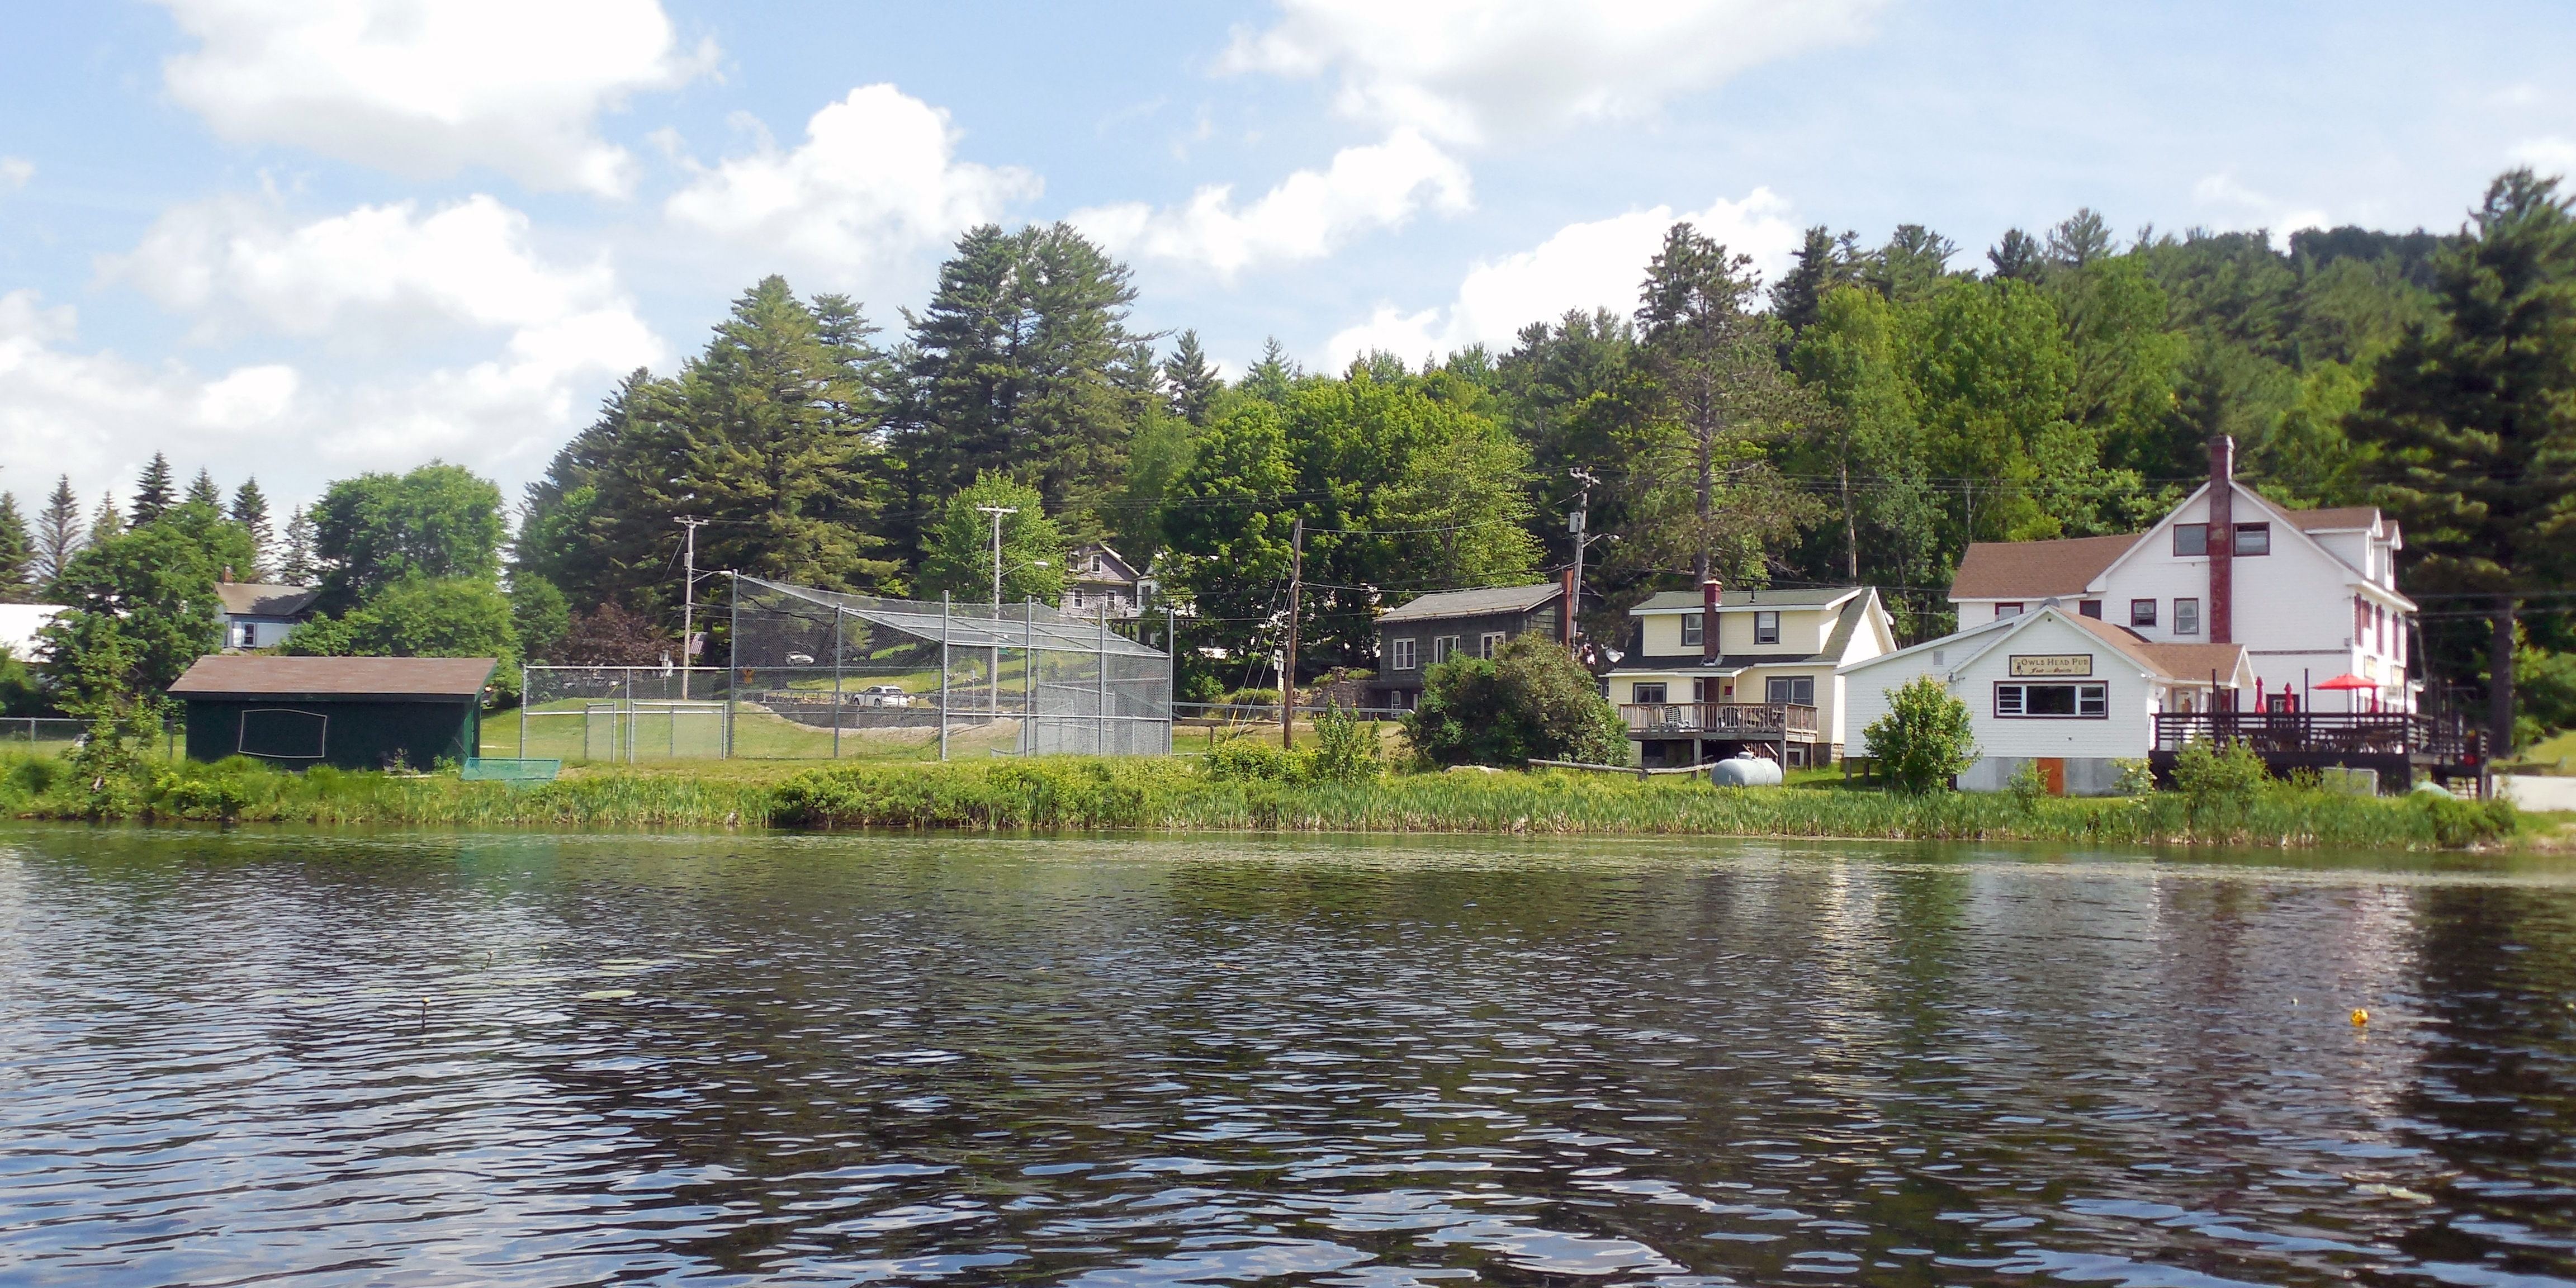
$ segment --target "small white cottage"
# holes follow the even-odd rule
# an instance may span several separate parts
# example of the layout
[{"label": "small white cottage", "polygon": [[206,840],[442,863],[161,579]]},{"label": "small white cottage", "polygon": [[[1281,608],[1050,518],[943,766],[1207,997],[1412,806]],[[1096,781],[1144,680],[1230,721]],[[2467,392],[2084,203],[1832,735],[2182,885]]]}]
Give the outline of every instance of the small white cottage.
[{"label": "small white cottage", "polygon": [[1966,790],[2000,790],[2025,763],[2037,761],[2054,794],[2110,795],[2121,777],[2120,760],[2145,760],[2156,745],[2158,713],[2206,711],[2235,703],[2235,693],[2251,693],[2256,677],[2243,645],[2158,642],[2048,600],[2034,611],[1978,624],[1955,634],[1839,668],[1846,685],[1855,755],[1867,727],[1887,714],[1890,693],[1921,675],[1934,677],[1969,707],[1980,757],[1958,780]]}]

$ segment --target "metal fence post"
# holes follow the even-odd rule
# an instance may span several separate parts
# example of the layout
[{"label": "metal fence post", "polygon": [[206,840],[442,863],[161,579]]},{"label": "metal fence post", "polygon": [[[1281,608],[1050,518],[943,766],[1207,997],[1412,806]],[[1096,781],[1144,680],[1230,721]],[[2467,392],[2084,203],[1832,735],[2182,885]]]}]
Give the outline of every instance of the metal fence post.
[{"label": "metal fence post", "polygon": [[528,709],[531,690],[532,668],[523,662],[522,675],[522,689],[518,723],[518,744],[517,755],[522,759],[526,758],[526,737],[528,729]]},{"label": "metal fence post", "polygon": [[943,762],[949,759],[949,725],[948,714],[950,683],[950,628],[951,592],[943,591],[941,609],[941,650],[939,712],[940,728],[939,738],[940,758]]},{"label": "metal fence post", "polygon": [[622,698],[624,709],[622,718],[624,727],[623,746],[626,763],[632,765],[636,760],[635,715],[632,687],[634,668],[625,669]]},{"label": "metal fence post", "polygon": [[832,738],[832,758],[839,759],[841,747],[841,728],[843,717],[843,649],[844,609],[835,603],[834,670],[834,686],[832,704],[833,733]]},{"label": "metal fence post", "polygon": [[1034,597],[1024,597],[1024,693],[1023,732],[1024,754],[1035,755],[1038,750],[1038,714],[1036,709],[1038,653],[1034,628]]},{"label": "metal fence post", "polygon": [[729,628],[728,635],[728,668],[726,682],[726,705],[721,739],[720,758],[732,758],[735,748],[735,722],[736,696],[741,677],[739,665],[739,575],[728,569]]},{"label": "metal fence post", "polygon": [[1108,636],[1107,625],[1107,610],[1104,604],[1096,619],[1095,666],[1096,684],[1095,754],[1106,754],[1106,737],[1109,719],[1106,640]]}]

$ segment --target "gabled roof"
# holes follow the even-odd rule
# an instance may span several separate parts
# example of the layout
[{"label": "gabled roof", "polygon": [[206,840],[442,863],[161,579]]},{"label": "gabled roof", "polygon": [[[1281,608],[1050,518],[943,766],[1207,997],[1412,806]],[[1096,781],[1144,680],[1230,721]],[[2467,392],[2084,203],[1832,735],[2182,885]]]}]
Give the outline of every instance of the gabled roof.
[{"label": "gabled roof", "polygon": [[[1721,611],[1747,609],[1825,608],[1870,588],[1845,586],[1813,588],[1722,590],[1719,607]],[[1661,591],[1631,609],[1630,614],[1701,611],[1704,607],[1703,594],[1699,590]]]},{"label": "gabled roof", "polygon": [[2015,616],[1994,620],[1930,641],[1843,667],[1847,675],[1893,660],[1932,650],[1966,647],[1959,657],[1941,662],[1952,673],[2006,644],[2013,636],[2042,620],[2058,620],[2096,637],[2152,677],[2169,681],[2206,681],[2214,670],[2221,678],[2222,687],[2235,684],[2240,668],[2249,668],[2248,653],[2240,644],[2169,644],[2150,641],[2133,630],[2074,612],[2060,604],[2050,603]]},{"label": "gabled roof", "polygon": [[[1113,548],[1097,542],[1078,545],[1069,553],[1067,574],[1070,579],[1076,581],[1112,581],[1131,584],[1139,579],[1136,569]],[[1095,560],[1104,565],[1101,571],[1093,572],[1090,567]]]},{"label": "gabled roof", "polygon": [[1724,654],[1713,663],[1705,662],[1699,653],[1658,656],[1635,654],[1625,657],[1606,674],[1616,675],[1643,672],[1705,676],[1730,676],[1752,667],[1832,665],[1830,658],[1823,654]]},{"label": "gabled roof", "polygon": [[1553,582],[1529,585],[1428,593],[1382,615],[1380,622],[1404,622],[1469,617],[1508,612],[1533,610],[1556,598],[1562,588]]},{"label": "gabled roof", "polygon": [[1991,599],[2028,601],[2084,594],[2089,585],[2140,540],[2142,533],[2026,542],[1971,543],[1965,552],[1949,593],[1952,599]]},{"label": "gabled roof", "polygon": [[2378,525],[2382,514],[2376,507],[2355,506],[2282,511],[2292,523],[2303,531],[2346,530],[2368,529]]},{"label": "gabled roof", "polygon": [[[2290,546],[2302,546],[2344,570],[2345,584],[2363,588],[2371,594],[2392,600],[2403,610],[2415,610],[2415,602],[2392,588],[2378,585],[2310,533],[2342,527],[2355,516],[2369,516],[2378,513],[2366,507],[2349,507],[2320,511],[2294,511],[2278,505],[2240,481],[2231,481],[2234,503],[2254,507],[2235,511],[2240,525],[2256,515],[2282,520],[2290,534]],[[2207,496],[2210,485],[2204,482],[2138,539],[2138,543],[2112,563],[2124,562],[2137,550],[2145,549],[2156,534],[2171,529],[2186,508]],[[2314,523],[2303,521],[2303,516],[2321,516]],[[1954,588],[1953,598],[1961,598]],[[2283,547],[2276,543],[2276,553]]]},{"label": "gabled roof", "polygon": [[224,582],[217,585],[216,590],[225,613],[236,616],[293,617],[309,611],[321,588],[278,584]]},{"label": "gabled roof", "polygon": [[192,698],[279,698],[461,699],[479,697],[498,660],[491,658],[286,657],[248,654],[203,655],[169,689],[170,694]]}]

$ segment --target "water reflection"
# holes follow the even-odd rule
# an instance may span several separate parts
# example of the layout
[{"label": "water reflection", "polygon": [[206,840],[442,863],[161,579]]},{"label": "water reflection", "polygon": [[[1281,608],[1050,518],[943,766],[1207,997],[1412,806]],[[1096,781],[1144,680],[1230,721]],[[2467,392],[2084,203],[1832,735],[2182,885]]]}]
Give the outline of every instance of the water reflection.
[{"label": "water reflection", "polygon": [[785,1282],[1323,1283],[1598,1282],[2576,1283],[2570,1226],[2576,891],[2562,875],[2265,869],[1889,848],[1680,843],[1645,847],[675,838],[330,839],[23,831],[0,861],[0,1279],[37,1283],[381,1282],[566,1283],[735,1276]]}]

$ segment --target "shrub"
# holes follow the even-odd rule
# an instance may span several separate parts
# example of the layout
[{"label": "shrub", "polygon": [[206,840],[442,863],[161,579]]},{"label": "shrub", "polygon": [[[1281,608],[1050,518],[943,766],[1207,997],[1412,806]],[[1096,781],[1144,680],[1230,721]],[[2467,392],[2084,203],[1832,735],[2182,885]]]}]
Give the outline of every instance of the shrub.
[{"label": "shrub", "polygon": [[1222,738],[1212,747],[1203,764],[1203,771],[1214,781],[1287,781],[1292,775],[1292,757],[1289,752],[1269,742],[1265,735],[1236,732]]},{"label": "shrub", "polygon": [[1936,790],[1972,763],[1977,753],[1968,708],[1936,678],[1921,675],[1898,689],[1887,691],[1889,713],[1863,731],[1868,755],[1878,760],[1896,789],[1916,793]]},{"label": "shrub", "polygon": [[2407,806],[2424,817],[2438,843],[2447,848],[2458,848],[2510,835],[2517,829],[2518,817],[2512,802],[2503,799],[2481,802],[2460,800],[2447,794],[2427,791],[2410,793]]},{"label": "shrub", "polygon": [[2256,799],[2269,777],[2265,763],[2242,742],[2229,744],[2223,751],[2213,751],[2207,744],[2195,743],[2184,748],[2177,756],[2173,772],[2175,787],[2196,810],[2217,806],[2244,807]]},{"label": "shrub", "polygon": [[1303,773],[1298,776],[1302,781],[1353,784],[1376,780],[1382,769],[1381,747],[1375,722],[1361,722],[1339,707],[1328,708],[1316,718],[1317,745],[1304,756]]},{"label": "shrub", "polygon": [[1464,656],[1429,667],[1421,705],[1404,720],[1406,739],[1424,759],[1436,764],[1520,765],[1530,758],[1625,763],[1629,741],[1615,710],[1599,694],[1596,680],[1565,648],[1534,632],[1507,640],[1491,661]]},{"label": "shrub", "polygon": [[2039,801],[2049,795],[2046,774],[2035,760],[2025,760],[2007,781],[2007,789],[2024,811],[2029,812],[2036,809]]}]

